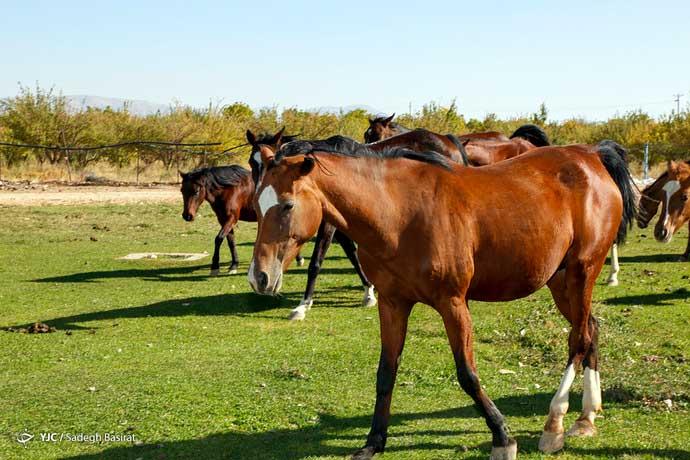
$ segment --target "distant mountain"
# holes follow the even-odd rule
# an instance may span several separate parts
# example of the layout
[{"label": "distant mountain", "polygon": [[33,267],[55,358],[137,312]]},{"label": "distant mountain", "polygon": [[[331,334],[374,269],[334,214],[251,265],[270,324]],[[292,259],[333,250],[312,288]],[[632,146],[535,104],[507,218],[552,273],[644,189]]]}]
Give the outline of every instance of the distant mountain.
[{"label": "distant mountain", "polygon": [[[85,110],[88,107],[103,109],[109,107],[114,110],[123,110],[126,104],[130,113],[140,116],[144,116],[154,114],[158,112],[165,113],[170,111],[171,105],[155,103],[149,101],[107,97],[88,95],[66,95],[65,97],[71,109],[75,111]],[[324,106],[307,109],[307,111],[313,112],[338,114],[342,112],[347,113],[351,111],[361,109],[373,115],[382,115],[385,113],[367,105],[350,105],[346,106]]]},{"label": "distant mountain", "polygon": [[170,105],[154,103],[147,101],[105,97],[86,95],[66,95],[65,97],[71,109],[75,111],[79,111],[91,107],[101,109],[109,107],[114,110],[123,110],[126,105],[130,113],[140,116],[150,115],[158,112],[165,113],[170,111]]}]

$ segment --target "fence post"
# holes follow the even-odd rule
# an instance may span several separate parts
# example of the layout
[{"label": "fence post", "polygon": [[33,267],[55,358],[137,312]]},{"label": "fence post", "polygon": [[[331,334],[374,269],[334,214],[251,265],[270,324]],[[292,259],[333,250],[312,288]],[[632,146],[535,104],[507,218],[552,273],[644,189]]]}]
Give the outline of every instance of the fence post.
[{"label": "fence post", "polygon": [[649,144],[647,141],[644,146],[643,167],[643,179],[646,180],[649,178]]},{"label": "fence post", "polygon": [[137,150],[136,169],[136,184],[139,185],[139,180],[140,162],[140,154],[138,150]]},{"label": "fence post", "polygon": [[68,174],[68,181],[71,185],[72,181],[71,174],[71,170],[70,155],[69,150],[66,150],[65,153],[66,156],[65,157],[67,166]]}]

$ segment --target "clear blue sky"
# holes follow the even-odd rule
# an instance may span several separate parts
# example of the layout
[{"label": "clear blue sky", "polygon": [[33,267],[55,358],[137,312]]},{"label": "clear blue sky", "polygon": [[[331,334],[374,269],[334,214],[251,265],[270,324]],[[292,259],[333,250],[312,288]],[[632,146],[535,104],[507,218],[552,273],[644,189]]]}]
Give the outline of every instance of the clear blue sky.
[{"label": "clear blue sky", "polygon": [[243,101],[254,107],[269,106],[306,108],[365,104],[386,112],[404,112],[431,100],[444,104],[457,97],[461,112],[475,117],[493,111],[504,117],[532,112],[544,100],[555,119],[578,115],[596,119],[639,107],[653,114],[666,113],[674,107],[673,94],[682,93],[681,105],[686,107],[690,90],[690,3],[686,1],[531,1],[511,2],[399,1],[279,2],[257,1],[64,1],[0,1],[3,20],[0,29],[0,97],[17,93],[17,82],[54,86],[66,94],[82,94],[145,100],[167,104],[173,100],[200,107],[212,101]]}]

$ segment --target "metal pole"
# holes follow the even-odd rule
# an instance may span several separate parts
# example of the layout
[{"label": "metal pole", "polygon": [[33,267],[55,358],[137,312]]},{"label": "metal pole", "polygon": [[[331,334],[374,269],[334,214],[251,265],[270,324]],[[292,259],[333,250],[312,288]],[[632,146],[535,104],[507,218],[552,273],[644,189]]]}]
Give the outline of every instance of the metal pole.
[{"label": "metal pole", "polygon": [[643,177],[646,181],[649,177],[649,143],[647,142],[644,146],[643,168]]}]

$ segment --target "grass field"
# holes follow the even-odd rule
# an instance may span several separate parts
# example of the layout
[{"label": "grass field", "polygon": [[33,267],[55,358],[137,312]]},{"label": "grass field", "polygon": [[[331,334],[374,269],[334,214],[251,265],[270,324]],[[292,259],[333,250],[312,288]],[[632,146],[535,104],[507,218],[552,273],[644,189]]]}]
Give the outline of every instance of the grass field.
[{"label": "grass field", "polygon": [[[369,428],[379,350],[378,319],[375,308],[358,308],[362,291],[340,248],[333,248],[319,280],[315,305],[304,322],[289,322],[284,319],[301,298],[307,268],[292,268],[285,277],[282,298],[264,298],[252,294],[245,278],[256,227],[242,223],[239,231],[240,275],[208,278],[208,263],[163,260],[125,261],[115,259],[131,252],[211,251],[217,225],[207,206],[193,225],[181,221],[181,206],[154,205],[46,207],[0,207],[0,327],[20,328],[39,320],[57,328],[54,334],[35,334],[0,331],[0,457],[4,459],[264,459],[341,458],[362,445]],[[621,287],[611,288],[599,284],[595,291],[595,314],[601,318],[601,375],[604,392],[604,411],[597,438],[569,439],[558,459],[607,458],[690,458],[690,263],[675,262],[687,243],[684,229],[668,247],[654,242],[650,230],[635,231],[621,251]],[[547,290],[543,290],[528,298],[509,303],[472,305],[479,372],[486,389],[508,421],[519,444],[519,458],[547,458],[537,451],[537,441],[566,360],[566,324],[556,311]],[[394,399],[386,459],[487,459],[491,435],[456,382],[454,366],[440,319],[429,307],[418,305],[413,314]],[[134,435],[136,442],[43,442],[38,433]],[[579,415],[582,379],[577,377],[565,428]],[[37,436],[23,448],[15,439],[24,430]]]}]

